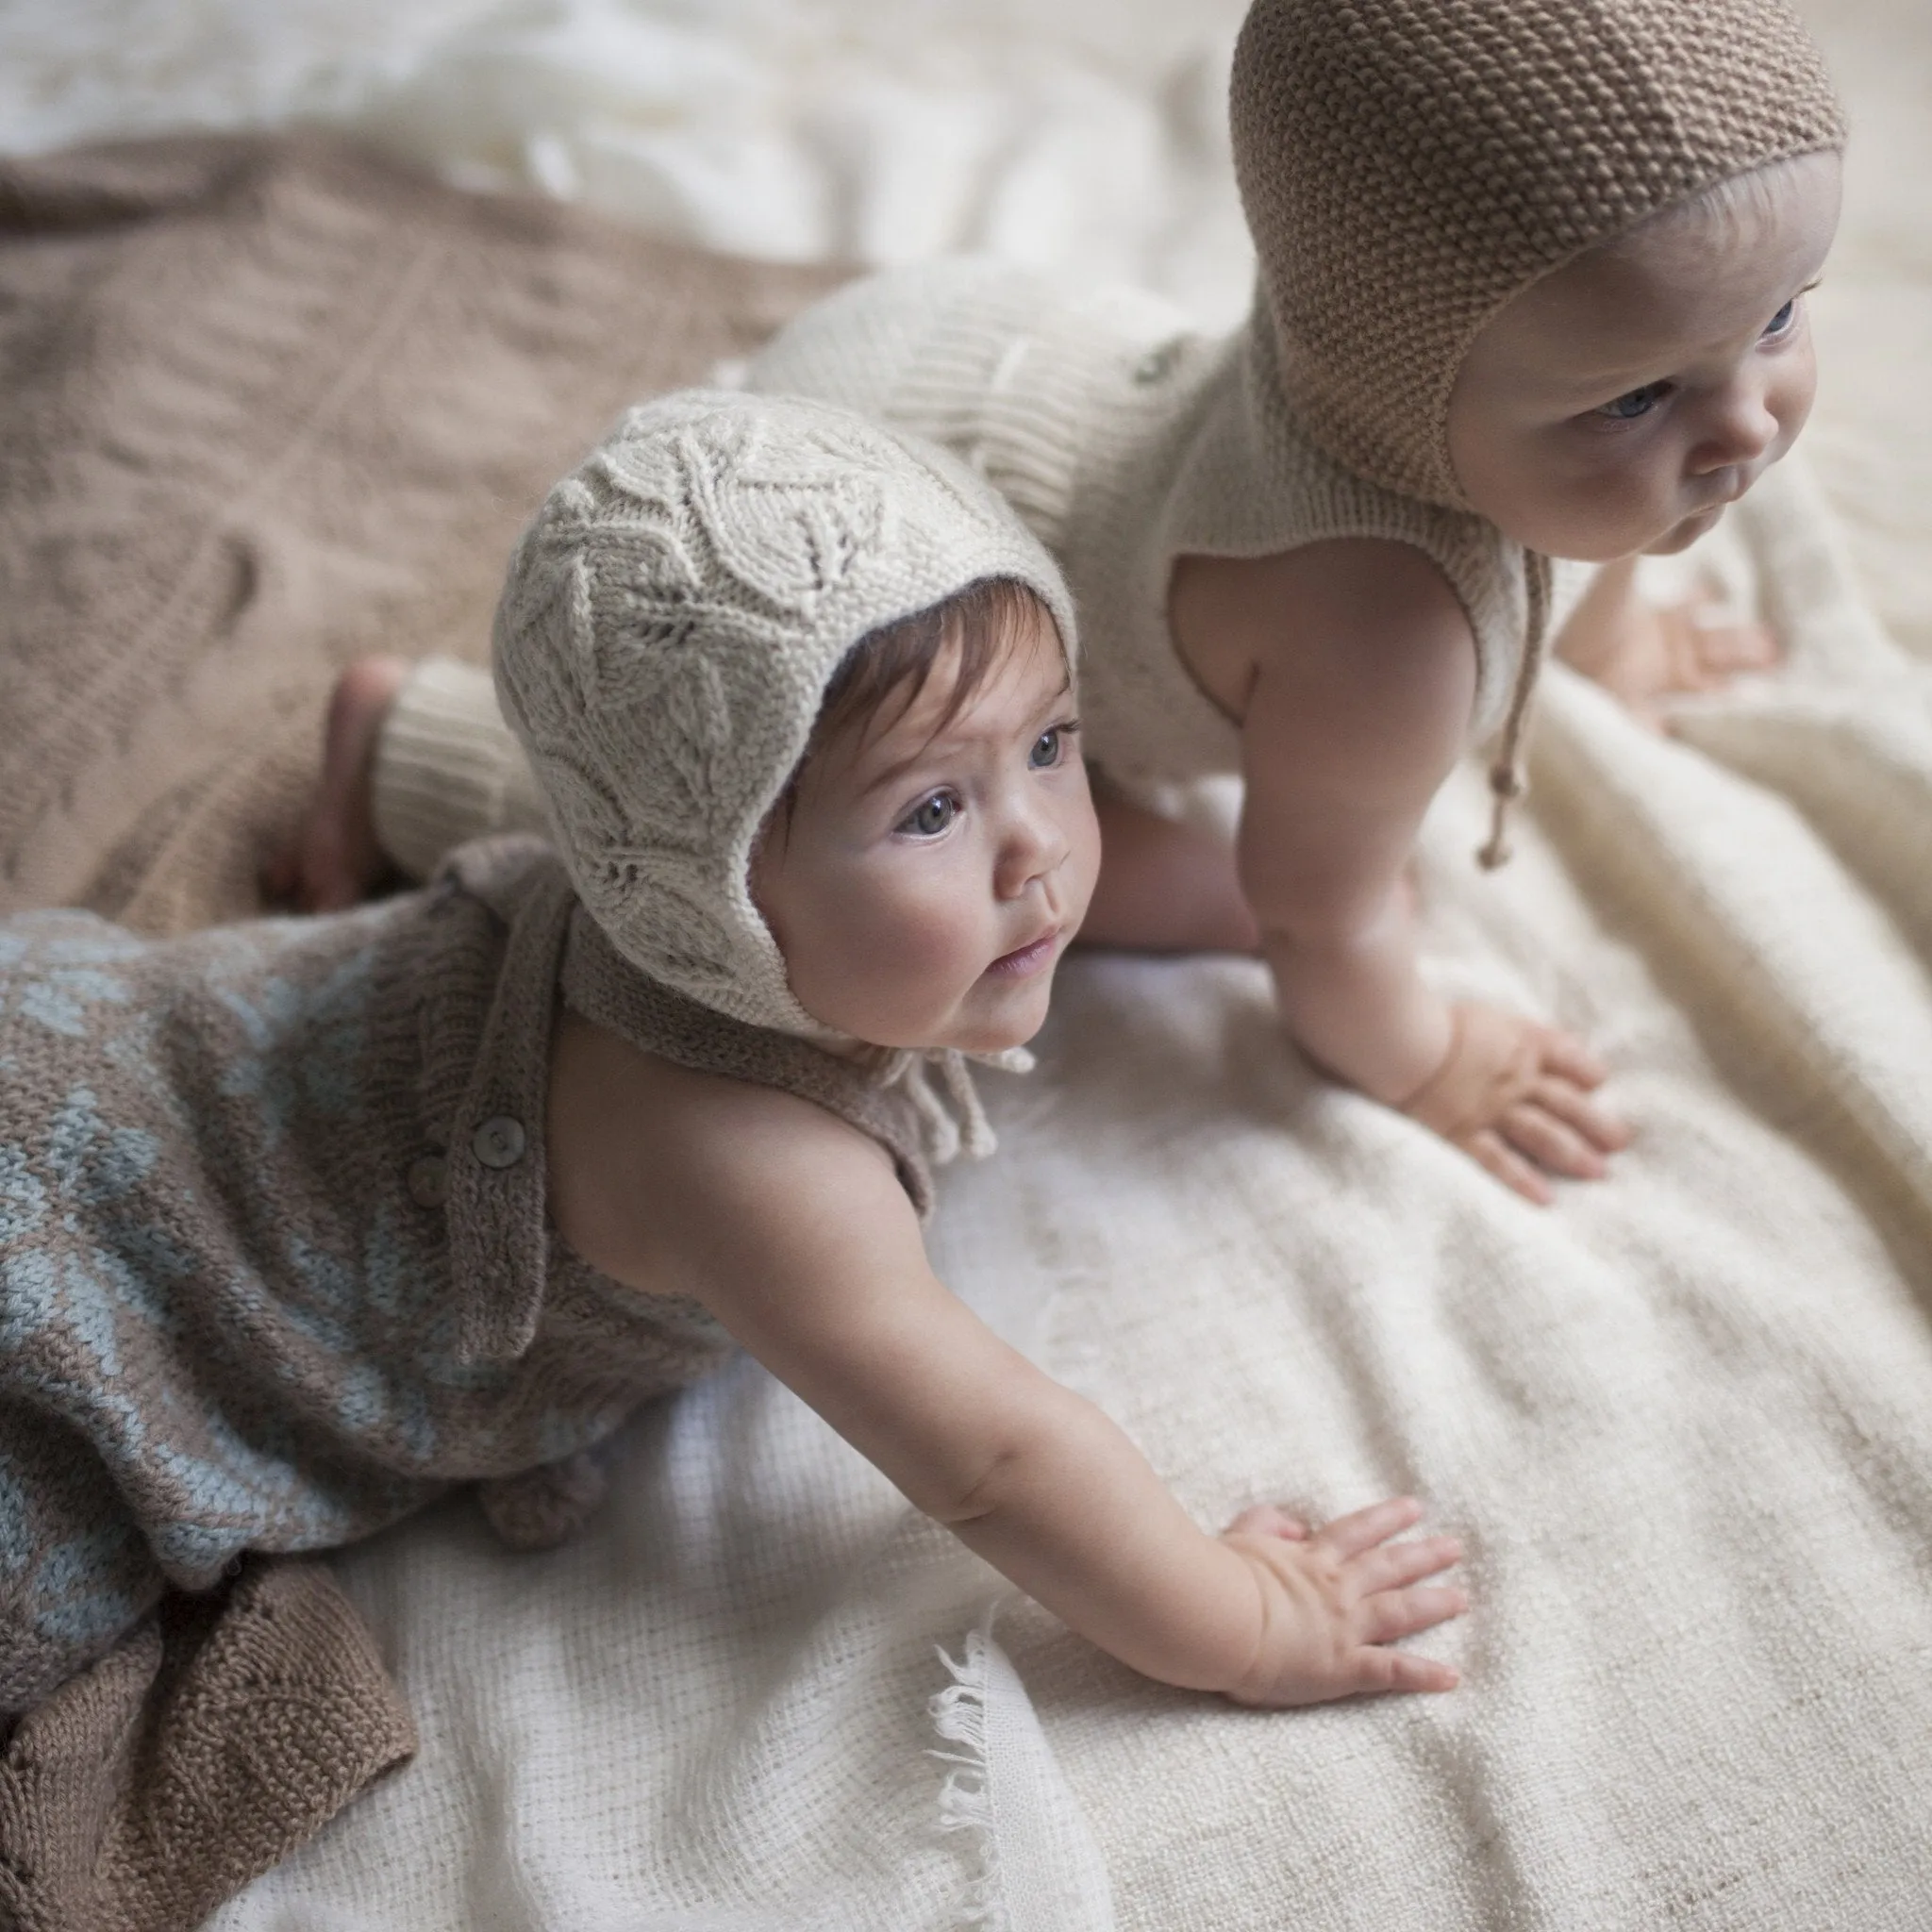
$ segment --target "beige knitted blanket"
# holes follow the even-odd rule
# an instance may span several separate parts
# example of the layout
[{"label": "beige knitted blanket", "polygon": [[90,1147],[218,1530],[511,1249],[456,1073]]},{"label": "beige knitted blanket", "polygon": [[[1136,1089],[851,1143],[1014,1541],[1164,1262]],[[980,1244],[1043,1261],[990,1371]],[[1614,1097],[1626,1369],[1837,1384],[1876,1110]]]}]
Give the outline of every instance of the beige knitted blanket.
[{"label": "beige knitted blanket", "polygon": [[635,398],[702,378],[718,359],[751,348],[834,275],[739,262],[654,242],[537,199],[466,196],[320,138],[153,142],[0,163],[0,910],[79,902],[144,930],[174,930],[257,909],[256,867],[313,775],[323,702],[340,666],[368,651],[481,657],[510,542],[545,491]]},{"label": "beige knitted blanket", "polygon": [[[257,909],[257,865],[311,780],[324,703],[337,667],[369,649],[480,655],[510,538],[548,486],[636,395],[700,378],[718,358],[749,348],[829,275],[738,263],[632,237],[549,204],[458,194],[321,140],[167,142],[0,164],[0,911],[78,901],[149,931],[177,930]],[[22,1723],[0,1756],[0,1923],[41,1932],[171,1932],[192,1924],[415,1748],[411,1724],[361,1623],[319,1566],[267,1564],[211,1598],[178,1604]]]}]

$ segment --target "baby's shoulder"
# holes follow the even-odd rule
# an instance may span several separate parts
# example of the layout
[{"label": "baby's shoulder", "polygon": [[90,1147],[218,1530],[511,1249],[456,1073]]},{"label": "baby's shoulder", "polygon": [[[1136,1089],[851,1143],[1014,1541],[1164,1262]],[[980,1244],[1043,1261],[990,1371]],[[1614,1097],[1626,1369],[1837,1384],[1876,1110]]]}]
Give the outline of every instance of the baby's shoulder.
[{"label": "baby's shoulder", "polygon": [[1341,537],[1256,558],[1187,557],[1177,560],[1171,588],[1170,619],[1179,652],[1212,696],[1239,716],[1257,676],[1340,653],[1362,676],[1373,679],[1438,651],[1465,656],[1474,646],[1474,633],[1467,608],[1444,572],[1427,553],[1407,542],[1378,537]]},{"label": "baby's shoulder", "polygon": [[561,1014],[553,1047],[546,1141],[551,1216],[560,1234],[583,1257],[618,1278],[642,1288],[697,1266],[728,1237],[729,1243],[779,1252],[810,1219],[825,1214],[910,1216],[912,1211],[889,1154],[876,1141],[810,1099],[762,1083],[691,1069],[640,1049],[578,1014]]}]

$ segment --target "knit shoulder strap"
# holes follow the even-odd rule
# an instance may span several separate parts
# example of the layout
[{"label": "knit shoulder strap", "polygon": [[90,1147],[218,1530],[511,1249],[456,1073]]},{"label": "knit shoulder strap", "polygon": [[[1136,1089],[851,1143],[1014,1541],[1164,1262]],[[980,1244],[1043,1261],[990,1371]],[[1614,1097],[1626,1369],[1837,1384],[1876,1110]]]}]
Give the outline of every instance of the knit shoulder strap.
[{"label": "knit shoulder strap", "polygon": [[732,1019],[652,980],[624,958],[580,904],[571,917],[559,984],[568,1008],[641,1049],[683,1067],[774,1088],[815,1103],[875,1141],[891,1155],[903,1186],[922,1219],[931,1210],[932,1184],[925,1150],[926,1132],[914,1096],[869,1062],[847,1060],[806,1041]]}]

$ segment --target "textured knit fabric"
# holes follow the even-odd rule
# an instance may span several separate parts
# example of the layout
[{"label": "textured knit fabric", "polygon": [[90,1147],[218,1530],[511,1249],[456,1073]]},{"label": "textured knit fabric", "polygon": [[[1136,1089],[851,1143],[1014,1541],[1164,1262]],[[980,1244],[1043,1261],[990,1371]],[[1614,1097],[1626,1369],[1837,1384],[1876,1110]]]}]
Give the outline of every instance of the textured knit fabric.
[{"label": "textured knit fabric", "polygon": [[13,1932],[188,1932],[233,1892],[308,1840],[368,1785],[414,1753],[416,1732],[366,1627],[320,1562],[249,1559],[232,1587],[195,1597],[178,1596],[18,1723],[0,1755],[0,1921]]},{"label": "textured knit fabric", "polygon": [[[310,1552],[364,1538],[459,1482],[514,1477],[578,1457],[648,1397],[690,1381],[727,1352],[725,1335],[696,1304],[625,1291],[578,1260],[546,1230],[543,1142],[549,1038],[560,983],[638,1044],[694,1066],[801,1091],[888,1145],[918,1206],[929,1201],[912,1101],[824,1051],[727,1022],[668,991],[626,996],[615,956],[567,946],[576,902],[551,849],[526,840],[464,848],[436,887],[334,919],[255,923],[154,943],[79,912],[29,913],[0,927],[0,1329],[8,1342],[0,1365],[0,1711],[27,1710],[154,1607],[165,1588],[206,1590],[243,1551]],[[574,1465],[549,1500],[585,1493]],[[503,1519],[533,1521],[527,1494]]]},{"label": "textured knit fabric", "polygon": [[511,831],[541,833],[546,829],[545,808],[522,753],[506,757],[507,729],[488,671],[446,658],[431,657],[412,665],[385,718],[377,739],[371,778],[371,807],[376,839],[384,855],[413,881],[428,880],[450,851],[473,838]]},{"label": "textured knit fabric", "polygon": [[622,953],[653,979],[749,1024],[824,1039],[829,1031],[793,998],[776,942],[751,898],[748,875],[754,841],[803,758],[833,672],[863,637],[992,577],[1018,579],[1052,611],[1070,666],[1076,647],[1072,607],[1054,563],[990,488],[944,454],[840,409],[723,391],[687,391],[632,408],[591,458],[555,488],[512,554],[493,636],[498,698],[530,758],[558,847],[580,896]]},{"label": "textured knit fabric", "polygon": [[340,667],[371,651],[484,659],[506,555],[544,491],[640,396],[700,379],[720,356],[743,355],[837,272],[730,260],[671,245],[536,198],[465,194],[319,134],[279,140],[201,138],[0,160],[0,913],[76,901],[144,931],[175,930],[261,910],[257,869],[312,791],[328,691]]},{"label": "textured knit fabric", "polygon": [[1413,544],[1439,565],[1466,608],[1477,643],[1479,672],[1471,739],[1479,742],[1502,720],[1521,660],[1527,616],[1523,555],[1484,520],[1402,496],[1349,471],[1310,440],[1285,400],[1271,329],[1252,324],[1221,340],[1201,335],[1170,304],[1127,291],[1077,294],[1029,272],[985,260],[894,270],[841,289],[804,312],[751,360],[747,380],[759,390],[823,396],[931,438],[955,450],[1003,491],[1059,559],[1078,605],[1086,642],[1081,694],[1088,750],[1114,777],[1137,786],[1239,769],[1239,731],[1195,684],[1174,647],[1166,606],[1174,558],[1184,554],[1258,558],[1334,538],[1379,538]]},{"label": "textured knit fabric", "polygon": [[1820,54],[1784,0],[1255,0],[1238,42],[1230,92],[1234,157],[1289,399],[1311,433],[1351,468],[1403,493],[1456,507],[1466,503],[1450,465],[1445,430],[1451,391],[1474,335],[1511,296],[1574,257],[1719,182],[1791,157],[1843,145],[1845,119]]},{"label": "textured knit fabric", "polygon": [[[1193,680],[1173,645],[1166,599],[1174,558],[1188,554],[1259,558],[1333,538],[1381,538],[1415,545],[1442,569],[1469,613],[1479,662],[1470,740],[1480,743],[1502,722],[1521,665],[1527,620],[1524,555],[1484,520],[1392,492],[1347,470],[1307,437],[1283,400],[1273,332],[1262,320],[1222,339],[1203,335],[1158,297],[1117,289],[1078,295],[1034,273],[988,260],[956,260],[896,270],[846,286],[806,310],[750,362],[746,381],[762,393],[817,396],[944,445],[994,486],[1058,560],[1080,615],[1083,748],[1118,782],[1143,792],[1240,769],[1239,729]],[[475,675],[458,665],[427,663],[408,679],[381,732],[373,789],[377,826],[388,855],[420,877],[459,839],[542,825],[543,800]]]}]

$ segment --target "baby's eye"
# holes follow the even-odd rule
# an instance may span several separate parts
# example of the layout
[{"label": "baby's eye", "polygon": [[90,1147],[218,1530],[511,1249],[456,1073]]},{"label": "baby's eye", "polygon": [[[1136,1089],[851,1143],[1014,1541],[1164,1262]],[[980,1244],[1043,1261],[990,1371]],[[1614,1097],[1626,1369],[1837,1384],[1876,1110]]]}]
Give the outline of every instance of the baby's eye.
[{"label": "baby's eye", "polygon": [[1042,732],[1034,741],[1029,754],[1029,766],[1034,769],[1048,769],[1059,763],[1063,756],[1066,726],[1057,725]]},{"label": "baby's eye", "polygon": [[1672,384],[1660,381],[1645,385],[1615,399],[1595,411],[1598,416],[1618,421],[1632,421],[1650,413],[1670,392]]},{"label": "baby's eye", "polygon": [[1794,323],[1796,308],[1796,297],[1785,304],[1763,330],[1763,336],[1768,339],[1774,339],[1787,333]]},{"label": "baby's eye", "polygon": [[934,838],[946,830],[958,816],[960,807],[959,799],[952,791],[942,791],[929,795],[908,813],[896,829],[918,837]]}]

